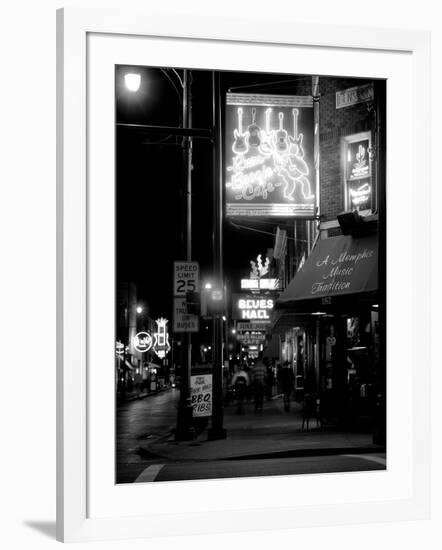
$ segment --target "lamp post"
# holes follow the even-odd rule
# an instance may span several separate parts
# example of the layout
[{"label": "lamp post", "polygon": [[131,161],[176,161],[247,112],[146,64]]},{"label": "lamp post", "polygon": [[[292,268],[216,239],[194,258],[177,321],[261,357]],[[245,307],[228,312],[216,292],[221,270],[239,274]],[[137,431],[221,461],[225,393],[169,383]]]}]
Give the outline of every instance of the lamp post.
[{"label": "lamp post", "polygon": [[[223,189],[222,184],[223,180],[222,167],[222,126],[221,103],[220,74],[214,71],[212,75],[212,110],[213,142],[213,228],[214,262],[213,277],[217,287],[223,290],[223,303],[225,303],[225,293],[223,279],[223,234],[222,230],[223,218]],[[212,423],[207,436],[212,440],[226,438],[226,431],[223,426],[223,406],[222,383],[223,351],[223,318],[224,312],[215,311],[213,318],[213,394]]]},{"label": "lamp post", "polygon": [[[192,261],[192,148],[194,139],[211,140],[213,148],[213,216],[214,272],[214,283],[219,288],[223,288],[222,239],[222,214],[223,204],[221,147],[222,139],[221,110],[219,73],[212,72],[212,91],[213,107],[212,128],[192,128],[192,98],[191,89],[192,71],[184,68],[181,75],[174,69],[160,69],[172,85],[182,106],[182,125],[177,127],[140,124],[117,123],[117,127],[124,128],[128,131],[144,131],[150,134],[182,136],[183,183],[185,219],[184,246],[184,254],[187,261]],[[213,319],[213,407],[212,426],[209,436],[213,438],[225,437],[225,432],[222,427],[222,381],[223,349],[223,313],[217,313]],[[186,333],[182,339],[185,349],[184,372],[181,378],[180,397],[177,420],[176,439],[189,439],[193,436],[190,388],[192,345],[191,333]],[[134,93],[140,86],[141,78],[132,71],[125,76],[125,83],[128,90]]]},{"label": "lamp post", "polygon": [[[194,438],[195,431],[192,425],[192,410],[190,390],[191,386],[192,340],[191,332],[185,333],[186,352],[185,363],[185,373],[181,376],[180,387],[180,396],[177,419],[177,424],[175,436],[177,440],[188,440]],[[192,258],[192,144],[192,135],[184,135],[182,142],[182,153],[184,172],[184,186],[186,199],[184,203],[186,214],[185,250],[186,260],[191,262]],[[184,69],[182,82],[183,98],[182,104],[183,110],[183,130],[191,129],[192,125],[192,109],[191,80],[192,76],[190,70]]]}]

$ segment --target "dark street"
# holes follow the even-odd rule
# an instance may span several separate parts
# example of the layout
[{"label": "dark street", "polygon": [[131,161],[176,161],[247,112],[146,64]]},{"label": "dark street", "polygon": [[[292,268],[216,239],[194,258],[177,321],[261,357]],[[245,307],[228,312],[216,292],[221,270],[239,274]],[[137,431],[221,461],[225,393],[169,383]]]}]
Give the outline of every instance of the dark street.
[{"label": "dark street", "polygon": [[118,432],[118,453],[117,474],[119,483],[160,481],[191,480],[214,478],[250,477],[270,475],[303,474],[380,470],[386,468],[385,454],[381,448],[372,445],[370,435],[363,433],[346,434],[316,429],[314,423],[312,429],[303,431],[299,405],[293,403],[291,413],[284,412],[283,401],[279,395],[264,403],[263,415],[254,415],[252,402],[245,404],[245,415],[236,414],[236,403],[231,403],[225,410],[225,423],[229,434],[226,440],[214,442],[207,441],[207,434],[204,430],[194,441],[176,442],[174,436],[179,390],[171,389],[158,394],[130,402],[118,408],[117,414]]},{"label": "dark street", "polygon": [[146,467],[147,461],[138,452],[140,445],[147,442],[158,441],[169,436],[171,431],[175,427],[177,411],[176,406],[179,395],[179,390],[171,389],[157,395],[153,395],[143,399],[132,401],[118,407],[116,416],[117,428],[117,476],[122,482],[131,481]]},{"label": "dark street", "polygon": [[385,200],[386,80],[305,74],[283,74],[117,65],[115,69],[116,170],[115,357],[116,429],[116,483],[372,470],[385,469],[386,435],[386,275]]}]

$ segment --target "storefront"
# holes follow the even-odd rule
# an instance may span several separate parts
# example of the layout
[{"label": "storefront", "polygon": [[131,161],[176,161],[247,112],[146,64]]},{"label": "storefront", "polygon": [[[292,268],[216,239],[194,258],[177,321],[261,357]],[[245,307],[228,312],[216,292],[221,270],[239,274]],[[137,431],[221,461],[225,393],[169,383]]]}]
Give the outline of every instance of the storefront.
[{"label": "storefront", "polygon": [[380,298],[378,290],[379,275],[378,260],[378,236],[376,232],[359,237],[341,236],[319,240],[305,263],[276,302],[272,330],[281,334],[287,360],[293,364],[298,394],[315,393],[320,395],[323,415],[348,423],[358,418],[361,423],[363,416],[369,424],[372,410],[373,395],[378,390],[381,366],[379,347],[380,337],[379,318]]}]

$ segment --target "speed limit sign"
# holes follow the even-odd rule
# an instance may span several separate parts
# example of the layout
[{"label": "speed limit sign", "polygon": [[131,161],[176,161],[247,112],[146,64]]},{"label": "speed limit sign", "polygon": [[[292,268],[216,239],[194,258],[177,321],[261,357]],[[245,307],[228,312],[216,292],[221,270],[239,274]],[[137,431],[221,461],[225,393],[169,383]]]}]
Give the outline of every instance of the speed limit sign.
[{"label": "speed limit sign", "polygon": [[198,262],[175,261],[174,264],[174,296],[184,296],[189,292],[199,292],[199,266]]}]

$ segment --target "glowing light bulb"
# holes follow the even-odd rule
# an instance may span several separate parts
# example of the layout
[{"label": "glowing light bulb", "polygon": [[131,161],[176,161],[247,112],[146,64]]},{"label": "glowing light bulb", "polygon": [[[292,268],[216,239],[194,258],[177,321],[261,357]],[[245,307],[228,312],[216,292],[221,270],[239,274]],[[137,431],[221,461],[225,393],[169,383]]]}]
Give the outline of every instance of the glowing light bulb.
[{"label": "glowing light bulb", "polygon": [[124,77],[125,85],[128,90],[132,92],[136,92],[139,90],[141,82],[141,75],[137,73],[127,73]]}]

